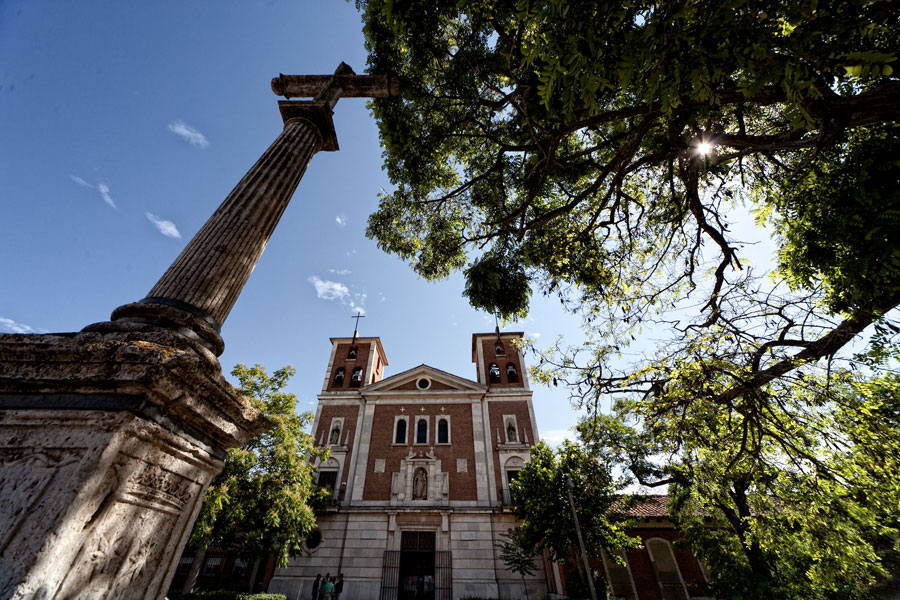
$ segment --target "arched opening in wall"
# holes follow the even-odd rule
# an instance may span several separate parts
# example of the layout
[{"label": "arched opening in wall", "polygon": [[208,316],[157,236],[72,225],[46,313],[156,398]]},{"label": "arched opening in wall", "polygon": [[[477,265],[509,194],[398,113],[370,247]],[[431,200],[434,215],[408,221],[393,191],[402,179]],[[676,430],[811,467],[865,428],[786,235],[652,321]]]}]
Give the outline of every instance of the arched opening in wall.
[{"label": "arched opening in wall", "polygon": [[488,370],[489,380],[492,383],[499,383],[501,380],[500,370],[498,365],[495,363],[491,363]]},{"label": "arched opening in wall", "polygon": [[396,444],[406,444],[407,427],[407,423],[405,419],[398,419],[396,424],[395,441]]},{"label": "arched opening in wall", "polygon": [[438,421],[437,443],[441,444],[445,444],[449,443],[449,424],[447,420],[443,418]]},{"label": "arched opening in wall", "polygon": [[334,384],[337,386],[342,386],[345,378],[345,369],[341,366],[336,372],[334,378]]},{"label": "arched opening in wall", "polygon": [[501,356],[504,355],[504,347],[502,343],[498,341],[495,347],[495,352],[497,356]]},{"label": "arched opening in wall", "polygon": [[660,538],[652,538],[645,541],[645,546],[649,554],[664,600],[688,600],[688,595],[679,571],[675,557],[669,542]]},{"label": "arched opening in wall", "polygon": [[353,370],[351,377],[350,385],[356,387],[360,386],[362,379],[362,367],[358,367]]},{"label": "arched opening in wall", "polygon": [[416,438],[416,444],[428,444],[428,427],[426,419],[419,419],[417,423]]},{"label": "arched opening in wall", "polygon": [[510,382],[517,382],[518,378],[517,368],[510,362],[506,367],[507,379]]},{"label": "arched opening in wall", "polygon": [[348,352],[347,358],[350,359],[355,359],[357,356],[357,349],[355,346],[351,346],[351,347]]},{"label": "arched opening in wall", "polygon": [[606,574],[607,583],[612,592],[612,596],[616,598],[628,598],[637,597],[631,573],[627,561],[626,553],[622,552],[618,554],[618,558],[621,564],[608,555],[605,551],[602,551],[602,557]]},{"label": "arched opening in wall", "polygon": [[317,528],[309,533],[305,539],[304,544],[307,549],[311,551],[317,549],[321,545],[323,537],[321,531]]}]

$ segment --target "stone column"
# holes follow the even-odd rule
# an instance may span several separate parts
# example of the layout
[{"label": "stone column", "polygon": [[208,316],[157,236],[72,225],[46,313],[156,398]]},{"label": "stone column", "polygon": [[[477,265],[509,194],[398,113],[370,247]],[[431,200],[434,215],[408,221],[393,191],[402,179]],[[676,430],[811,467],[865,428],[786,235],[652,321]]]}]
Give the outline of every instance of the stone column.
[{"label": "stone column", "polygon": [[142,301],[116,308],[111,321],[92,325],[77,333],[38,335],[0,334],[0,599],[88,599],[158,600],[165,594],[211,478],[222,469],[226,449],[243,445],[270,425],[223,377],[217,357],[225,347],[218,332],[265,247],[315,151],[337,149],[331,117],[332,101],[281,101],[284,130]]},{"label": "stone column", "polygon": [[232,191],[204,226],[194,237],[143,300],[120,307],[113,312],[112,320],[160,325],[174,330],[203,344],[217,356],[225,349],[219,331],[266,246],[312,157],[319,150],[337,151],[330,106],[323,102],[283,101],[279,103],[285,124],[284,130]]}]

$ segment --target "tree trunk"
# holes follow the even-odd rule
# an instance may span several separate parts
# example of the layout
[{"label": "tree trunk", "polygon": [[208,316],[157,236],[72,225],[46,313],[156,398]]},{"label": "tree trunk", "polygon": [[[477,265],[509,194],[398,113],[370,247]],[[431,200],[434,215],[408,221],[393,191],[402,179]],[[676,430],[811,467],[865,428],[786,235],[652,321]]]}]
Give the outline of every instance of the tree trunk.
[{"label": "tree trunk", "polygon": [[197,580],[204,561],[207,548],[205,544],[195,552],[194,559],[182,589],[183,594],[188,594],[192,592]]}]

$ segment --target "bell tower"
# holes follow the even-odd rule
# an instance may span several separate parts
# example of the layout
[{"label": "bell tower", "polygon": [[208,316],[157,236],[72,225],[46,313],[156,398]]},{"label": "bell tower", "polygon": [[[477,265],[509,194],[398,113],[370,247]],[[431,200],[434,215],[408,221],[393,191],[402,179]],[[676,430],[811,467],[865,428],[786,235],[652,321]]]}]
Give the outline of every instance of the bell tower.
[{"label": "bell tower", "polygon": [[529,389],[527,374],[524,368],[525,362],[520,347],[524,332],[500,332],[499,328],[492,333],[481,333],[473,334],[472,343],[472,361],[476,364],[477,382],[495,388],[510,388]]},{"label": "bell tower", "polygon": [[352,391],[378,382],[382,380],[385,367],[388,363],[380,338],[376,337],[367,337],[361,338],[355,336],[351,338],[330,338],[332,349],[323,385],[322,392]]}]

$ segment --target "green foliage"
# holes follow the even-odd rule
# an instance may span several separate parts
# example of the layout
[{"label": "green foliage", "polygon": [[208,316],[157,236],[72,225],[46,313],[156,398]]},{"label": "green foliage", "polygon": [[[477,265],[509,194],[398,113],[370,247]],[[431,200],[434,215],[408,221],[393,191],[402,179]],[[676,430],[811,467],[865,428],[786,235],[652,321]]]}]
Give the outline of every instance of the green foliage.
[{"label": "green foliage", "polygon": [[295,411],[296,395],[283,392],[283,388],[295,371],[291,366],[276,370],[270,377],[261,365],[249,368],[240,363],[231,371],[240,383],[239,391],[272,422],[271,428],[241,448],[229,450],[224,469],[212,480],[189,542],[194,548],[212,544],[230,549],[243,558],[250,559],[272,555],[276,556],[280,566],[285,566],[289,557],[300,553],[304,536],[315,527],[315,516],[310,504],[316,502],[310,458],[320,454],[311,435],[304,431],[312,419],[311,412],[298,415]]},{"label": "green foliage", "polygon": [[[783,395],[762,420],[752,419],[747,405],[725,410],[698,399],[685,409],[679,422],[645,413],[639,428],[626,426],[622,420],[635,418],[639,407],[620,401],[615,416],[586,420],[579,426],[591,449],[617,463],[646,482],[655,479],[670,484],[670,514],[686,537],[685,543],[711,570],[714,596],[723,599],[767,598],[817,600],[860,597],[898,561],[900,486],[893,474],[900,465],[900,382],[895,374],[868,380],[844,374],[834,377],[827,391],[814,384]],[[678,446],[679,453],[671,462],[655,465],[661,453]]]},{"label": "green foliage", "polygon": [[552,560],[562,563],[580,557],[576,532],[568,497],[566,479],[571,478],[574,484],[574,501],[588,555],[597,555],[602,548],[614,556],[619,550],[635,546],[636,540],[624,535],[626,520],[619,510],[626,505],[617,494],[618,488],[606,465],[599,462],[581,446],[565,442],[556,453],[542,441],[532,448],[530,460],[510,486],[513,497],[512,511],[521,521],[519,526],[511,530],[502,546],[504,554],[513,560],[505,562],[512,571],[522,573],[527,564],[527,557],[537,556],[546,550]]},{"label": "green foliage", "polygon": [[[843,143],[826,149],[824,158],[796,175],[790,172],[779,173],[777,184],[765,200],[777,209],[776,229],[783,237],[779,254],[781,266],[794,286],[810,288],[820,283],[826,288],[825,301],[833,312],[847,312],[871,309],[877,305],[876,298],[886,295],[897,296],[900,289],[900,197],[897,174],[900,167],[900,126],[890,125],[855,129]],[[799,165],[811,158],[807,152],[794,158]]]}]

